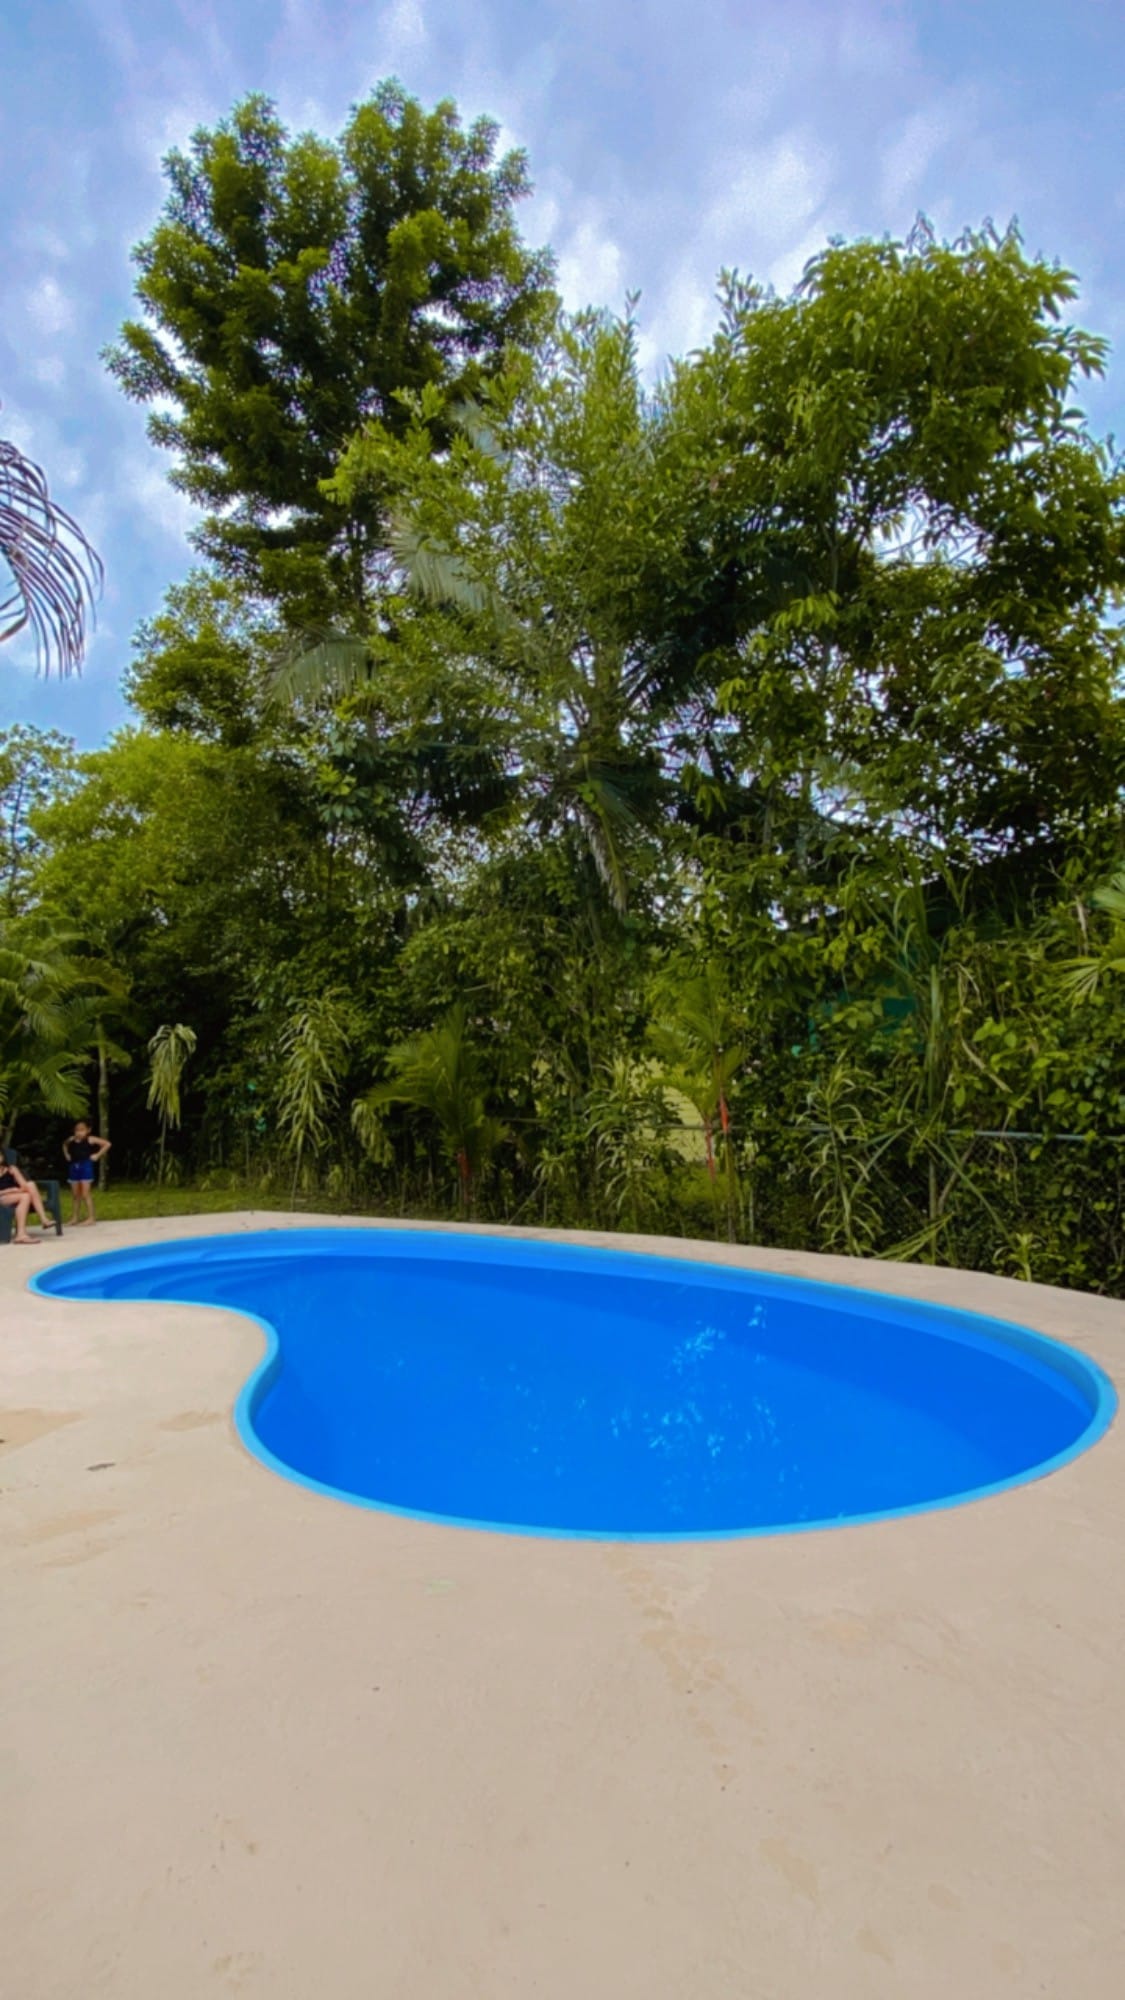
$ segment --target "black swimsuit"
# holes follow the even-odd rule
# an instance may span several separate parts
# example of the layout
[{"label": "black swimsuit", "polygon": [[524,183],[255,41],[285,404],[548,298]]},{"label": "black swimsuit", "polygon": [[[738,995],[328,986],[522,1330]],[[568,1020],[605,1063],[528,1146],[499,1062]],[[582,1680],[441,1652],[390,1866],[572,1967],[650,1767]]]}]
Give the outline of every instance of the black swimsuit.
[{"label": "black swimsuit", "polygon": [[5,1168],[0,1174],[0,1194],[10,1191],[22,1191],[14,1175]]}]

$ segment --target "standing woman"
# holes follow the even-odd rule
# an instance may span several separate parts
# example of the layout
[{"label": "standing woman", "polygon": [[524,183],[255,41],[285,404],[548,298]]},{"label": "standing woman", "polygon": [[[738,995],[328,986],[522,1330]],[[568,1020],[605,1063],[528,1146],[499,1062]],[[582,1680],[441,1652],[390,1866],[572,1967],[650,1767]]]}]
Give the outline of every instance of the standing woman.
[{"label": "standing woman", "polygon": [[[96,1163],[110,1150],[110,1142],[93,1134],[88,1121],[78,1120],[62,1148],[67,1163],[68,1179],[72,1196],[71,1226],[92,1225],[95,1221],[93,1190]],[[83,1205],[87,1211],[84,1216],[80,1212]]]},{"label": "standing woman", "polygon": [[47,1228],[47,1220],[37,1184],[28,1181],[16,1165],[5,1163],[0,1156],[0,1205],[13,1210],[15,1214],[16,1230],[12,1240],[17,1244],[31,1244],[39,1240],[28,1235],[27,1218],[29,1210],[33,1207],[45,1232]]}]

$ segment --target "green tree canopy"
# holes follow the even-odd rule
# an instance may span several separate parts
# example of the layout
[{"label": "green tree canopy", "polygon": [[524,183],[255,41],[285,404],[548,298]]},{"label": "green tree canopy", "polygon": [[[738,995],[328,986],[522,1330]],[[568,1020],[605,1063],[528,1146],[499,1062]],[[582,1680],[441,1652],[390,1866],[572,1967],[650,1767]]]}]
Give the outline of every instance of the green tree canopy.
[{"label": "green tree canopy", "polygon": [[428,112],[395,83],[385,83],[354,110],[338,140],[289,134],[267,98],[251,95],[213,130],[202,129],[164,162],[169,188],[161,221],[135,251],[142,319],[126,323],[107,363],[130,397],[151,406],[149,436],[176,455],[172,481],[208,512],[196,540],[221,571],[280,604],[295,626],[314,627],[331,614],[353,616],[366,602],[372,560],[382,543],[379,497],[349,510],[320,490],[351,435],[368,419],[401,427],[397,392],[440,381],[474,392],[508,345],[534,342],[553,308],[550,259],[523,247],[513,217],[530,184],[519,152],[497,158],[498,127],[485,117],[464,129],[450,101]]},{"label": "green tree canopy", "polygon": [[162,609],[138,628],[124,687],[131,704],[152,727],[235,748],[260,740],[267,732],[276,739],[281,716],[269,703],[271,649],[277,645],[277,619],[253,600],[241,586],[201,568],[168,589]]},{"label": "green tree canopy", "polygon": [[[362,509],[372,491],[392,499],[392,545],[407,597],[387,605],[368,639],[368,677],[373,693],[447,733],[451,722],[473,714],[479,743],[494,745],[511,777],[505,825],[521,824],[543,835],[579,836],[618,910],[625,909],[631,866],[666,809],[674,725],[692,696],[690,659],[670,656],[654,609],[683,567],[684,466],[681,434],[640,384],[633,322],[591,312],[561,325],[536,356],[513,354],[473,400],[453,399],[434,386],[405,400],[410,422],[400,438],[370,424],[350,444],[331,489],[347,507]],[[353,675],[354,646],[308,660],[309,685]]]},{"label": "green tree canopy", "polygon": [[37,862],[42,857],[43,845],[35,825],[35,815],[56,799],[66,797],[77,782],[76,755],[73,742],[57,731],[44,731],[30,725],[16,725],[0,732],[0,909],[9,919],[26,909]]},{"label": "green tree canopy", "polygon": [[920,225],[908,242],[835,244],[814,261],[788,300],[728,278],[724,327],[709,352],[677,368],[674,399],[712,461],[693,526],[707,599],[685,605],[691,631],[709,631],[724,705],[737,720],[740,776],[778,816],[795,796],[909,828],[918,838],[981,855],[1034,844],[1115,811],[1125,767],[1121,674],[1125,651],[1113,610],[1125,589],[1125,463],[1091,435],[1074,400],[1078,378],[1102,370],[1106,344],[1061,320],[1076,287],[1069,272],[1026,255],[1015,233],[980,232],[947,246]]}]

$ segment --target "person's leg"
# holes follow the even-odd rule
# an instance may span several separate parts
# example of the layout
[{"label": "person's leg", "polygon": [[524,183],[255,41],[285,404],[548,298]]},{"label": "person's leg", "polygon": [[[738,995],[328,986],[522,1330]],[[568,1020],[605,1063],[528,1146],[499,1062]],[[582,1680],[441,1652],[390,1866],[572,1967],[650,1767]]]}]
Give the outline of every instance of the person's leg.
[{"label": "person's leg", "polygon": [[80,1192],[84,1212],[81,1218],[82,1226],[91,1226],[95,1220],[93,1205],[93,1183],[92,1177],[83,1180],[80,1185]]},{"label": "person's leg", "polygon": [[34,1182],[28,1182],[27,1188],[30,1198],[30,1204],[44,1230],[48,1228],[48,1221],[38,1184]]},{"label": "person's leg", "polygon": [[72,1227],[78,1225],[80,1214],[80,1193],[81,1183],[76,1179],[71,1178],[68,1183],[71,1195],[72,1209],[70,1221]]},{"label": "person's leg", "polygon": [[16,1230],[13,1240],[16,1244],[29,1244],[35,1241],[27,1232],[27,1218],[30,1205],[30,1195],[25,1191],[20,1190],[17,1194],[15,1206],[16,1224]]}]

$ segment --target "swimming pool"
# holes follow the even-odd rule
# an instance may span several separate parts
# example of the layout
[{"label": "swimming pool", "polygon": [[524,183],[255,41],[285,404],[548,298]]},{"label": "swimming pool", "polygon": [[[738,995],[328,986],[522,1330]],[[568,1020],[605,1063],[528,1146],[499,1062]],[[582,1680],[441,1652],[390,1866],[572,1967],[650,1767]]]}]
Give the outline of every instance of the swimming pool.
[{"label": "swimming pool", "polygon": [[1087,1357],[1020,1327],[882,1294],[667,1257],[484,1235],[350,1228],[266,1231],[145,1246],[62,1263],[34,1277],[33,1289],[56,1299],[188,1302],[239,1310],[263,1326],[268,1351],[239,1396],[235,1419],[246,1446],[275,1471],[343,1500],[444,1522],[522,1532],[608,1539],[699,1539],[830,1526],[950,1505],[1045,1474],[1096,1442],[1117,1407],[1111,1382]]}]

